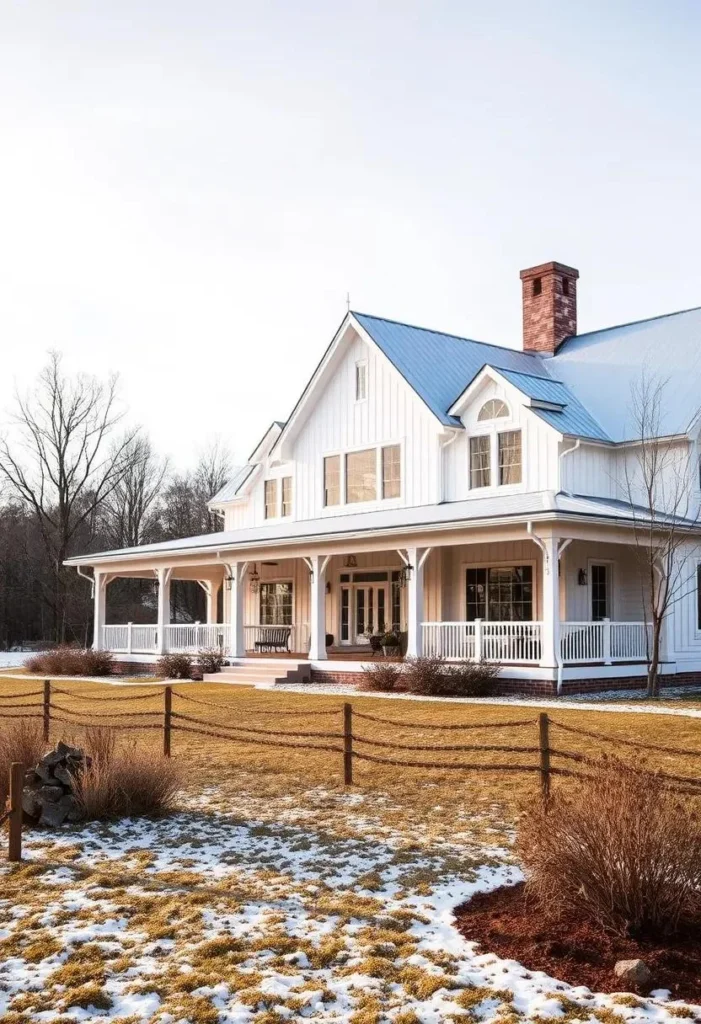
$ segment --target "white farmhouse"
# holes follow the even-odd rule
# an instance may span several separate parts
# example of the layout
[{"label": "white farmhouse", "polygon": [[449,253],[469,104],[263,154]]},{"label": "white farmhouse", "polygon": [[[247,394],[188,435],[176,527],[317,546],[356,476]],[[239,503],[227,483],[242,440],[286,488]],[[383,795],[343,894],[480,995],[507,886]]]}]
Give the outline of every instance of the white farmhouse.
[{"label": "white farmhouse", "polygon": [[[224,532],[70,559],[81,572],[93,567],[95,602],[95,644],[119,653],[124,661],[146,662],[165,651],[223,645],[237,676],[301,670],[303,678],[350,679],[379,649],[379,636],[395,630],[409,656],[429,653],[499,661],[503,688],[545,693],[630,685],[644,677],[649,640],[634,532],[649,514],[629,490],[640,442],[630,400],[641,374],[666,379],[659,431],[684,464],[698,465],[701,393],[701,308],[577,335],[576,298],[578,271],[553,261],[522,272],[524,345],[517,351],[354,312],[348,312],[287,421],[273,423],[245,465],[210,503],[224,515]],[[684,512],[690,582],[666,616],[662,650],[666,682],[701,679],[701,615],[695,555],[699,481],[696,469],[688,481],[689,509]],[[147,626],[108,623],[106,607],[109,582],[123,576],[158,579],[158,622]],[[172,579],[197,580],[207,593],[207,623],[171,624],[169,590]]]}]

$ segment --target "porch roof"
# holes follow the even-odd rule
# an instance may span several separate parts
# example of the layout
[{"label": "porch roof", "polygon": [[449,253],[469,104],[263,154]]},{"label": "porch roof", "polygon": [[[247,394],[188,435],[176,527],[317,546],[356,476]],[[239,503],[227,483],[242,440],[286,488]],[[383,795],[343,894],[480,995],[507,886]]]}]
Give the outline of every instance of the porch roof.
[{"label": "porch roof", "polygon": [[[461,526],[498,524],[517,521],[592,520],[629,525],[651,520],[645,509],[618,500],[540,491],[480,498],[430,505],[330,516],[320,519],[300,520],[232,531],[225,531],[134,547],[97,552],[67,559],[65,565],[76,566],[155,556],[196,554],[272,547],[288,541],[318,542],[334,538],[347,539],[374,534],[409,533],[423,529],[457,528]],[[676,523],[700,530],[698,522],[677,517]],[[658,512],[654,520],[659,523],[675,521],[673,517]]]}]

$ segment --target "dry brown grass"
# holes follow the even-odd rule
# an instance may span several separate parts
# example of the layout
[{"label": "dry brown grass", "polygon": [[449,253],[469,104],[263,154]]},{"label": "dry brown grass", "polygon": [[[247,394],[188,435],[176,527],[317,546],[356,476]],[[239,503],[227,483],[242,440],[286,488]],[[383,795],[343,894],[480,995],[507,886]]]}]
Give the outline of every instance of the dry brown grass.
[{"label": "dry brown grass", "polygon": [[[701,925],[701,823],[690,802],[671,793],[657,776],[610,759],[593,770],[594,781],[578,785],[571,794],[557,793],[549,804],[533,799],[520,823],[516,848],[527,872],[527,891],[545,917],[587,920],[606,930],[624,936],[662,936],[676,933],[681,928]],[[597,797],[592,800],[592,785]]]},{"label": "dry brown grass", "polygon": [[2,721],[2,713],[0,709],[0,808],[4,807],[8,795],[10,767],[13,762],[21,762],[25,768],[31,767],[40,759],[45,749],[41,724],[34,719],[20,719]]}]

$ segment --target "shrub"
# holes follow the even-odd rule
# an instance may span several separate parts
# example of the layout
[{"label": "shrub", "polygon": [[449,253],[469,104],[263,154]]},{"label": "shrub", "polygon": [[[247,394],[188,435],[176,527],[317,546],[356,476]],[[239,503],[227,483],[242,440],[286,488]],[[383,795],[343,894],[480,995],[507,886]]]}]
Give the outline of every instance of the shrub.
[{"label": "shrub", "polygon": [[500,670],[500,665],[483,661],[448,663],[441,656],[428,656],[406,659],[406,668],[401,681],[401,688],[413,693],[430,696],[450,696],[457,697],[484,696],[491,692],[496,678]]},{"label": "shrub", "polygon": [[114,727],[106,726],[87,725],[85,731],[85,740],[84,745],[85,753],[100,765],[106,765],[112,762],[116,746],[116,736]]},{"label": "shrub", "polygon": [[623,936],[667,936],[687,927],[701,927],[701,824],[688,803],[668,791],[658,776],[611,759],[593,769],[594,781],[577,787],[572,794],[557,793],[545,806],[540,800],[528,806],[520,824],[517,847],[526,871],[528,892],[545,918],[585,918],[606,931]]},{"label": "shrub", "polygon": [[40,723],[30,719],[19,718],[13,721],[7,719],[0,730],[0,808],[4,807],[9,791],[9,776],[11,764],[15,762],[21,762],[26,769],[34,766],[42,756],[45,750],[42,727]]},{"label": "shrub", "polygon": [[359,689],[371,691],[391,692],[397,689],[402,675],[401,667],[397,663],[391,662],[379,662],[363,666],[363,679]]},{"label": "shrub", "polygon": [[109,675],[112,669],[113,661],[111,652],[102,650],[84,649],[63,645],[51,650],[42,652],[27,660],[26,665],[27,670],[31,673],[53,676],[64,676],[68,675],[81,676],[100,676]]},{"label": "shrub", "polygon": [[216,673],[220,671],[224,663],[225,659],[222,652],[218,647],[202,649],[198,652],[196,665],[204,673]]},{"label": "shrub", "polygon": [[105,740],[104,729],[95,746],[90,744],[96,739],[86,734],[86,750],[93,760],[76,778],[74,792],[82,816],[88,820],[99,820],[134,815],[161,815],[173,810],[176,796],[182,785],[182,772],[178,763],[153,751],[139,746],[134,742],[117,745],[111,740]]},{"label": "shrub", "polygon": [[170,653],[160,657],[156,665],[156,671],[159,676],[172,679],[189,679],[191,675],[193,665],[191,656],[184,653]]}]

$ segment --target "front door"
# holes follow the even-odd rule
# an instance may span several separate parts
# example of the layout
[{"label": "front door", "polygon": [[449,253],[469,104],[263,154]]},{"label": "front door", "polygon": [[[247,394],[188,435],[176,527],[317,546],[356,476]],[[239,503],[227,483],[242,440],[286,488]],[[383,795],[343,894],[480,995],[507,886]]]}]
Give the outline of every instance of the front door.
[{"label": "front door", "polygon": [[390,627],[389,582],[341,585],[340,620],[340,643],[348,645],[369,644],[368,634],[385,633]]}]

